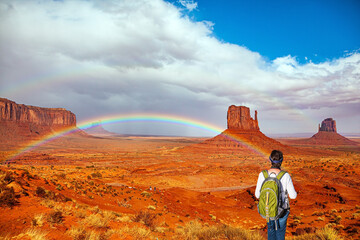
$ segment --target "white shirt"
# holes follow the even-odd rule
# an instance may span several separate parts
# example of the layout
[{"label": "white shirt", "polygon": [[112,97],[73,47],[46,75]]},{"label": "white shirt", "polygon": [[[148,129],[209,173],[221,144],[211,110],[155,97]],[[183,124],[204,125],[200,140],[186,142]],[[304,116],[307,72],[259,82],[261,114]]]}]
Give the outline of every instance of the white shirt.
[{"label": "white shirt", "polygon": [[[294,188],[291,177],[290,176],[288,173],[285,173],[281,179],[280,181],[282,186],[282,193],[286,193],[287,190],[289,196],[291,199],[295,199],[297,197],[297,193]],[[260,196],[260,191],[263,181],[264,183],[265,178],[262,172],[260,172],[258,179],[256,188],[255,193],[256,198],[259,198]],[[276,177],[276,175],[275,173],[271,173],[270,176],[272,177]],[[285,198],[285,194],[282,194],[282,199],[284,202]]]}]

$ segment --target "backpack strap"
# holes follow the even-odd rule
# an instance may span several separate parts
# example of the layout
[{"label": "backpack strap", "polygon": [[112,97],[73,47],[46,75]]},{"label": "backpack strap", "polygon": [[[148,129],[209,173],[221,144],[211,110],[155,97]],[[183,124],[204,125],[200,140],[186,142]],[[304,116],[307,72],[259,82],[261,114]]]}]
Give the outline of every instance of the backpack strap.
[{"label": "backpack strap", "polygon": [[281,170],[280,173],[275,177],[280,181],[283,176],[288,172]]},{"label": "backpack strap", "polygon": [[265,179],[269,177],[268,171],[267,170],[263,170],[262,172],[264,176]]}]

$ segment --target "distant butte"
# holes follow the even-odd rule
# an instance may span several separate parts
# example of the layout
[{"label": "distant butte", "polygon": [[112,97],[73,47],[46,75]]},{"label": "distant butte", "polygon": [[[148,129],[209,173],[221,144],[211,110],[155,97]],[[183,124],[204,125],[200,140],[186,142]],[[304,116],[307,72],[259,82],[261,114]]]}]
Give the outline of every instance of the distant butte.
[{"label": "distant butte", "polygon": [[258,122],[257,111],[255,111],[255,118],[251,117],[249,108],[245,106],[238,106],[232,105],[228,108],[227,115],[227,129],[220,134],[199,144],[194,145],[188,148],[190,151],[190,148],[195,149],[200,148],[206,151],[214,151],[218,152],[227,151],[242,151],[246,152],[256,150],[270,153],[274,148],[286,152],[296,150],[291,147],[284,145],[277,141],[264,135],[260,130]]},{"label": "distant butte", "polygon": [[319,126],[319,133],[320,131],[323,132],[335,132],[336,134],[337,130],[336,125],[336,121],[331,118],[326,118],[328,119],[323,120],[320,126],[320,123]]},{"label": "distant butte", "polygon": [[336,121],[332,118],[326,118],[326,119],[322,121],[321,126],[319,123],[318,133],[317,133],[310,138],[309,139],[301,140],[297,140],[296,143],[301,144],[322,145],[358,145],[357,143],[337,133]]},{"label": "distant butte", "polygon": [[231,130],[235,130],[254,131],[259,131],[259,129],[257,117],[257,112],[255,109],[255,119],[253,119],[250,115],[250,110],[248,107],[231,105],[228,109],[227,116],[227,128]]}]

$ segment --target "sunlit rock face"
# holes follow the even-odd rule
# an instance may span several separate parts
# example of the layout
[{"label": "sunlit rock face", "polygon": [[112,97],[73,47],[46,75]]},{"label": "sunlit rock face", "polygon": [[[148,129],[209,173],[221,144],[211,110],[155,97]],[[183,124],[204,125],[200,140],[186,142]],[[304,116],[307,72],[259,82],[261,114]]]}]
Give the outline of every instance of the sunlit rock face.
[{"label": "sunlit rock face", "polygon": [[0,121],[7,121],[19,123],[27,123],[45,126],[62,127],[69,127],[76,126],[76,118],[75,114],[65,109],[61,108],[46,108],[31,106],[20,104],[14,102],[4,98],[0,98]]},{"label": "sunlit rock face", "polygon": [[15,102],[4,98],[0,98],[0,139],[3,143],[6,142],[10,144],[19,144],[22,142],[27,142],[44,136],[76,127],[76,117],[74,113],[62,108],[45,108],[18,104]]},{"label": "sunlit rock face", "polygon": [[255,109],[255,119],[252,118],[250,114],[250,110],[248,107],[244,106],[238,106],[232,105],[228,108],[227,117],[227,128],[231,130],[235,130],[254,131],[259,131],[259,129],[257,117],[257,112]]},{"label": "sunlit rock face", "polygon": [[323,120],[320,127],[320,124],[319,127],[319,133],[320,131],[327,132],[337,132],[336,123],[336,121],[331,118],[326,118],[328,119]]}]

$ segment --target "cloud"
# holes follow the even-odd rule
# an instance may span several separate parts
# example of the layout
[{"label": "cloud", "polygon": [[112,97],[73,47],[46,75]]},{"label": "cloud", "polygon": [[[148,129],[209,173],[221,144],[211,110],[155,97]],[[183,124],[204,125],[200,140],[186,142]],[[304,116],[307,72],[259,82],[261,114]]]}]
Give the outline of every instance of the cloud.
[{"label": "cloud", "polygon": [[179,0],[180,4],[185,7],[185,8],[191,12],[192,11],[197,8],[197,2],[195,2],[192,0]]},{"label": "cloud", "polygon": [[[342,58],[317,64],[313,63],[300,64],[294,56],[283,56],[269,62],[259,54],[241,46],[220,41],[212,35],[214,24],[208,21],[195,22],[181,12],[182,10],[167,2],[160,0],[117,1],[4,1],[0,3],[0,95],[22,103],[49,107],[56,106],[66,107],[76,113],[80,119],[123,112],[156,112],[182,115],[195,118],[225,127],[227,107],[232,104],[249,106],[253,110],[258,109],[265,123],[267,114],[272,114],[276,111],[283,120],[295,121],[293,116],[299,116],[299,112],[306,113],[309,118],[318,118],[317,112],[324,111],[324,119],[330,114],[360,103],[358,91],[360,87],[360,54],[356,52],[348,53]],[[191,11],[198,6],[192,0],[179,2]],[[271,129],[270,125],[265,125],[265,129]],[[360,120],[357,114],[353,120]]]}]

